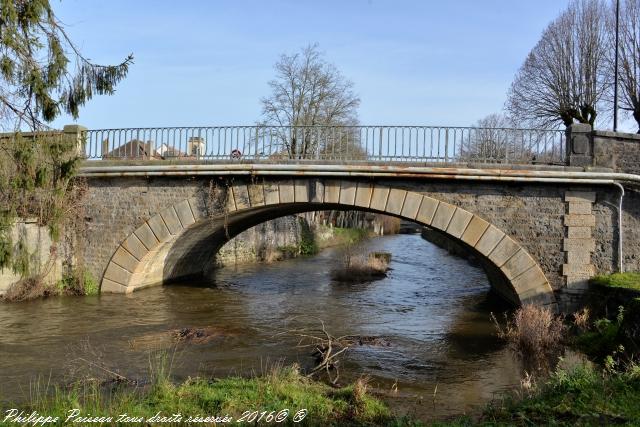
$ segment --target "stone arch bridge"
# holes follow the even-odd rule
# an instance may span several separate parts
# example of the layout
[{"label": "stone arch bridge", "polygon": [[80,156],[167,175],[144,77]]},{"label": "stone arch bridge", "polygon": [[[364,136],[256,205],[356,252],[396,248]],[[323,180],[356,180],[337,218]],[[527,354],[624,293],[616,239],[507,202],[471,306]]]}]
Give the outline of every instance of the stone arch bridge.
[{"label": "stone arch bridge", "polygon": [[[255,225],[282,216],[317,210],[360,210],[388,214],[423,225],[464,247],[479,259],[495,291],[515,305],[532,303],[567,308],[585,291],[590,277],[598,273],[640,269],[640,196],[636,190],[640,181],[640,138],[634,135],[597,132],[578,124],[568,131],[561,164],[547,156],[547,163],[536,161],[532,145],[522,152],[527,160],[518,165],[485,157],[476,162],[459,154],[451,158],[448,132],[438,144],[431,144],[431,153],[445,147],[435,163],[423,162],[420,158],[396,156],[385,162],[392,149],[390,133],[376,130],[372,148],[363,139],[361,153],[374,153],[379,145],[379,159],[344,161],[319,158],[331,154],[318,148],[316,160],[283,160],[279,157],[259,158],[258,139],[263,134],[256,130],[249,139],[255,137],[255,157],[237,160],[197,158],[208,149],[205,137],[188,137],[190,155],[175,149],[160,151],[136,139],[109,151],[114,139],[100,133],[86,153],[96,152],[100,161],[86,161],[80,170],[88,185],[85,210],[85,226],[78,237],[76,255],[101,283],[101,292],[128,293],[141,288],[207,275],[213,269],[216,252],[233,236]],[[167,153],[180,153],[181,158],[167,161]],[[421,146],[426,156],[426,129]],[[413,144],[411,135],[405,146]]]},{"label": "stone arch bridge", "polygon": [[[389,177],[381,176],[338,176],[314,176],[313,168],[276,175],[262,175],[254,169],[251,176],[238,173],[218,177],[220,166],[207,175],[123,176],[93,176],[87,171],[89,185],[84,242],[84,256],[91,271],[101,279],[101,292],[127,293],[141,288],[209,274],[216,252],[226,241],[252,226],[281,216],[315,210],[354,209],[389,214],[428,226],[465,246],[479,258],[496,291],[514,304],[554,304],[567,301],[586,288],[586,279],[598,272],[616,271],[620,263],[618,221],[620,191],[615,185],[593,184],[588,181],[562,182],[562,178],[539,177],[511,176],[502,171],[491,180],[489,175],[458,177],[441,170],[418,173],[412,170]],[[623,212],[629,237],[637,234],[638,198],[628,191],[627,199],[633,197],[634,209]],[[623,252],[628,268],[637,268],[636,261],[634,241]]]}]

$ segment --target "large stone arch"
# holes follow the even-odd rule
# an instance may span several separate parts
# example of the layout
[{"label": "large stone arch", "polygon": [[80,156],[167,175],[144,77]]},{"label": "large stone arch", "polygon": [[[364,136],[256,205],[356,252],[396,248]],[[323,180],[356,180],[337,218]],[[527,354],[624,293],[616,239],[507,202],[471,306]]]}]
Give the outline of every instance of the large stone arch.
[{"label": "large stone arch", "polygon": [[352,210],[363,210],[392,215],[430,227],[465,245],[478,255],[490,269],[498,273],[505,285],[500,293],[517,305],[530,303],[546,305],[555,304],[553,291],[541,268],[525,248],[501,230],[477,215],[459,207],[416,192],[365,182],[314,179],[256,183],[236,183],[229,186],[226,192],[225,206],[219,215],[206,215],[203,201],[194,198],[181,201],[157,213],[142,224],[121,243],[110,260],[101,282],[102,292],[129,293],[136,289],[204,273],[203,265],[212,267],[214,254],[229,239],[254,225],[281,216],[308,211],[333,209]]}]

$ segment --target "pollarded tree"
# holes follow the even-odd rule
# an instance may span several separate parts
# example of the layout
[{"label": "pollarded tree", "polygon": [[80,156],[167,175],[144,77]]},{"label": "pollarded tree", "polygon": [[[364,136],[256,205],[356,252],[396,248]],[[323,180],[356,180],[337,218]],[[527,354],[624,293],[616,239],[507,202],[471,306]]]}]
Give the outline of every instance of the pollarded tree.
[{"label": "pollarded tree", "polygon": [[[638,134],[640,132],[640,0],[621,0],[619,14],[619,64],[618,68],[621,109],[631,114],[639,126]],[[611,46],[615,46],[615,11],[612,6],[609,13],[608,26]],[[611,79],[613,79],[614,53],[614,47],[609,58]]]},{"label": "pollarded tree", "polygon": [[130,54],[120,65],[102,65],[94,64],[83,55],[71,40],[49,4],[49,0],[0,0],[0,105],[4,126],[15,130],[26,127],[32,130],[40,129],[53,120],[61,113],[67,113],[77,119],[81,106],[95,95],[112,94],[117,83],[124,78],[133,59]]},{"label": "pollarded tree", "polygon": [[345,78],[334,65],[325,60],[317,44],[302,48],[301,52],[290,55],[282,55],[275,65],[276,77],[270,81],[271,95],[261,99],[263,120],[261,124],[282,127],[277,132],[277,137],[284,146],[289,158],[308,158],[327,149],[326,145],[331,145],[334,150],[341,139],[349,142],[349,136],[343,128],[339,134],[327,130],[326,126],[345,126],[357,124],[357,110],[360,100],[353,90],[353,83]]},{"label": "pollarded tree", "polygon": [[565,11],[546,28],[540,40],[531,51],[518,72],[508,94],[506,108],[510,116],[529,127],[555,128],[563,124],[567,126],[575,122],[593,124],[603,98],[610,84],[606,61],[607,39],[605,24],[606,6],[601,0],[573,0]]}]

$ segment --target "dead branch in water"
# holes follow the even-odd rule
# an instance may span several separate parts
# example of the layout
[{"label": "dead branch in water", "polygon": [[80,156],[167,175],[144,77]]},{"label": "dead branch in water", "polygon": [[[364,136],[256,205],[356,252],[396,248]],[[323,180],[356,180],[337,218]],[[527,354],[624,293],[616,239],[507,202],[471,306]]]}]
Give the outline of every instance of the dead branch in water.
[{"label": "dead branch in water", "polygon": [[316,364],[306,376],[312,377],[326,371],[328,380],[331,384],[336,385],[339,378],[339,357],[348,351],[354,341],[349,339],[349,335],[336,337],[327,331],[326,326],[323,320],[314,316],[296,316],[289,320],[294,320],[298,318],[304,317],[316,320],[320,323],[320,328],[316,330],[310,330],[307,328],[301,328],[289,329],[275,335],[274,337],[286,335],[293,336],[298,338],[297,348],[313,348],[312,356],[316,357]]}]

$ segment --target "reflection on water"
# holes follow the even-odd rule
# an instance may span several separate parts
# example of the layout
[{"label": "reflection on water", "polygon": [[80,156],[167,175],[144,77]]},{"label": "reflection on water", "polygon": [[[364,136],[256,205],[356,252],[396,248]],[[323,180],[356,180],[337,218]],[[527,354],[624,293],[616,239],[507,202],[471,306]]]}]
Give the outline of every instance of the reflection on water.
[{"label": "reflection on water", "polygon": [[470,412],[519,380],[520,369],[506,349],[497,342],[489,316],[490,307],[487,301],[488,282],[482,271],[430,244],[417,235],[398,235],[378,238],[362,243],[359,248],[364,252],[381,250],[393,253],[388,278],[367,284],[351,285],[332,283],[328,272],[343,259],[339,249],[331,249],[311,258],[289,260],[274,264],[224,268],[217,271],[214,285],[188,283],[144,290],[127,296],[111,295],[83,298],[58,298],[33,302],[0,305],[0,397],[6,401],[26,398],[29,381],[40,375],[64,381],[64,361],[77,354],[81,343],[88,341],[106,365],[116,367],[128,378],[144,377],[148,368],[148,349],[172,344],[166,332],[187,327],[210,327],[216,336],[198,344],[181,346],[172,373],[178,378],[197,375],[218,376],[256,372],[278,361],[309,365],[308,350],[297,349],[295,339],[276,335],[291,326],[286,322],[297,315],[295,326],[318,326],[312,316],[323,319],[333,335],[383,336],[390,346],[357,346],[349,353],[340,371],[344,382],[367,373],[374,384],[398,409],[427,418]]}]

